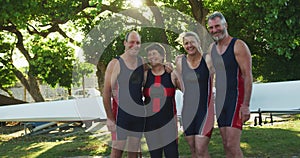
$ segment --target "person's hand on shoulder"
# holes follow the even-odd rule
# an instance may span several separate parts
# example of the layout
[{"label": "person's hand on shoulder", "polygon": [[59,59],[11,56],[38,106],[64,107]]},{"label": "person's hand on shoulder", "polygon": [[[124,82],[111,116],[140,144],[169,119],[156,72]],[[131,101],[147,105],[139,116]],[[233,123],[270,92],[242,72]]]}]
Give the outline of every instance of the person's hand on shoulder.
[{"label": "person's hand on shoulder", "polygon": [[181,59],[184,55],[185,54],[181,54],[177,56],[176,55],[175,62],[176,64],[180,58]]},{"label": "person's hand on shoulder", "polygon": [[173,66],[171,62],[168,62],[164,63],[165,70],[166,72],[170,73],[174,70]]}]

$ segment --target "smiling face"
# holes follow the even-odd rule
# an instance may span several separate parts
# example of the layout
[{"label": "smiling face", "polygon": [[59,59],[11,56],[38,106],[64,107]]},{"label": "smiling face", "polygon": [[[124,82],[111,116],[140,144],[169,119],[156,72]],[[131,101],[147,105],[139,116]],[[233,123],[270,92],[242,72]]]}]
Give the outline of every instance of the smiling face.
[{"label": "smiling face", "polygon": [[125,52],[127,52],[130,54],[128,55],[136,56],[140,53],[139,52],[141,45],[141,39],[138,33],[133,31],[129,33],[127,39],[125,39],[124,44],[125,48]]},{"label": "smiling face", "polygon": [[217,41],[221,40],[225,38],[227,34],[227,23],[223,22],[220,18],[221,17],[216,17],[212,19],[209,19],[208,22],[208,30],[213,39]]},{"label": "smiling face", "polygon": [[152,67],[159,65],[163,63],[164,57],[158,52],[159,51],[154,49],[147,52],[147,59],[149,63]]},{"label": "smiling face", "polygon": [[149,63],[152,67],[160,65],[163,65],[165,54],[165,50],[163,46],[161,44],[157,43],[153,43],[151,44],[145,48],[145,50],[147,53],[147,59]]},{"label": "smiling face", "polygon": [[183,46],[186,52],[190,55],[192,55],[196,53],[199,53],[199,45],[200,47],[198,40],[193,36],[185,36],[187,37],[183,37]]}]

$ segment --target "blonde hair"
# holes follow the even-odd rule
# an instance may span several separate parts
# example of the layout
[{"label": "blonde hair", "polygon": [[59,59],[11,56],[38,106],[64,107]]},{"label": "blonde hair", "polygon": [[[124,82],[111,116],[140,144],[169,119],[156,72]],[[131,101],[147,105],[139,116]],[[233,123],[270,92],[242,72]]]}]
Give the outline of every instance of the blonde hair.
[{"label": "blonde hair", "polygon": [[199,37],[198,34],[194,33],[196,32],[189,31],[188,32],[184,32],[180,34],[178,38],[177,37],[176,41],[183,45],[183,41],[185,37],[191,36],[195,37],[196,40],[200,43],[201,42]]},{"label": "blonde hair", "polygon": [[178,38],[175,40],[182,45],[183,45],[184,38],[187,37],[191,36],[195,38],[199,43],[200,54],[201,53],[203,52],[201,46],[201,42],[199,37],[198,34],[192,31],[187,31],[189,32],[184,32],[180,34]]}]

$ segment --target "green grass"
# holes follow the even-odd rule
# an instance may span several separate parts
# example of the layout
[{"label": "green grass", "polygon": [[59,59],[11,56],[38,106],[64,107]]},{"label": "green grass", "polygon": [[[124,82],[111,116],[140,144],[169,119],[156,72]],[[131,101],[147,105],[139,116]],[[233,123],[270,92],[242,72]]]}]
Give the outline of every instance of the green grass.
[{"label": "green grass", "polygon": [[[26,157],[35,158],[84,156],[105,156],[110,154],[110,146],[108,145],[110,141],[110,134],[97,133],[95,134],[87,133],[82,129],[77,129],[76,132],[66,133],[68,132],[62,132],[54,134],[46,134],[31,136],[11,137],[13,136],[8,135],[23,128],[20,126],[15,126],[11,127],[0,127],[0,157],[7,158],[24,158]],[[253,127],[249,126],[245,126],[243,132],[241,140],[241,147],[244,153],[245,157],[268,157],[272,158],[293,157],[300,157],[300,115],[296,115],[293,119],[271,125],[270,124],[266,125]],[[213,132],[212,138],[210,142],[209,149],[212,158],[225,157],[224,154],[220,133],[216,127]],[[179,144],[179,152],[182,157],[190,157],[189,148],[181,132],[178,140]],[[149,153],[147,151],[147,147],[144,141],[142,148],[144,157],[149,157]]]}]

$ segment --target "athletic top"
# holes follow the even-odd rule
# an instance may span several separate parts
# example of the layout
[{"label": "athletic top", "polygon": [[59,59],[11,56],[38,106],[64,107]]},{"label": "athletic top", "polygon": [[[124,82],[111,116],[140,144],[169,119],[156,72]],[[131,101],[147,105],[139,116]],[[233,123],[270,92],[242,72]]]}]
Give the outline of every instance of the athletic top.
[{"label": "athletic top", "polygon": [[124,62],[124,61],[121,57],[117,57],[115,58],[119,60],[120,66],[120,73],[117,78],[117,83],[115,87],[114,86],[114,91],[116,92],[113,98],[113,112],[115,116],[120,114],[124,112],[135,116],[141,116],[145,114],[145,112],[143,108],[136,108],[136,106],[143,106],[142,93],[142,88],[144,77],[144,70],[142,61],[141,57],[138,57],[138,67],[134,70],[129,69]]},{"label": "athletic top", "polygon": [[199,101],[199,105],[207,104],[208,88],[209,84],[209,71],[206,63],[203,57],[198,67],[195,69],[191,69],[188,65],[186,56],[183,56],[182,61],[182,76],[184,87],[184,96],[183,94],[184,101],[184,105],[189,104],[194,104],[195,102],[195,97],[199,98],[199,94],[200,96],[199,100],[197,99]]},{"label": "athletic top", "polygon": [[147,131],[156,129],[160,128],[173,119],[176,114],[177,114],[175,100],[175,91],[176,89],[172,82],[171,75],[170,73],[165,72],[161,75],[159,76],[155,76],[150,69],[147,74],[147,80],[144,86],[144,90],[145,102],[147,114],[146,129]]},{"label": "athletic top", "polygon": [[213,106],[209,106],[210,98],[212,94],[212,88],[210,74],[205,60],[202,58],[200,63],[198,67],[192,70],[188,65],[186,55],[182,59],[182,77],[184,86],[183,101],[183,109],[182,113],[183,123],[185,130],[185,135],[199,135],[197,134],[204,135],[210,137],[213,126]]},{"label": "athletic top", "polygon": [[212,58],[213,62],[216,72],[216,113],[218,121],[220,127],[229,126],[238,128],[242,129],[242,123],[240,118],[239,120],[239,111],[240,107],[243,102],[244,92],[244,86],[243,88],[244,83],[241,71],[235,57],[234,50],[234,45],[237,39],[238,38],[233,38],[230,43],[225,52],[220,56],[216,48],[217,43],[214,44],[212,50]]}]

